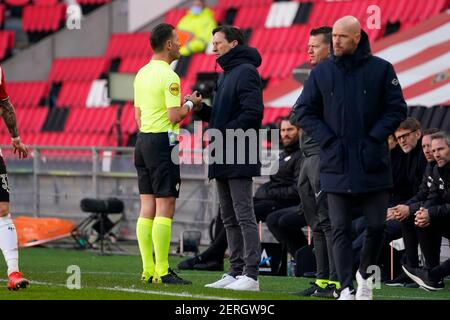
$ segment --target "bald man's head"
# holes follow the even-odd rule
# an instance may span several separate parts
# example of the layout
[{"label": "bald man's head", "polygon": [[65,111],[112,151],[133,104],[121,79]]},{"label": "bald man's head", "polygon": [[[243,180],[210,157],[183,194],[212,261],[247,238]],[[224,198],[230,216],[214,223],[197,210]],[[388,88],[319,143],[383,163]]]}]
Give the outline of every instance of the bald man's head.
[{"label": "bald man's head", "polygon": [[333,46],[333,51],[335,56],[341,56],[351,54],[355,52],[359,43],[361,39],[361,27],[358,19],[352,16],[346,16],[337,20],[333,26],[332,36]]}]

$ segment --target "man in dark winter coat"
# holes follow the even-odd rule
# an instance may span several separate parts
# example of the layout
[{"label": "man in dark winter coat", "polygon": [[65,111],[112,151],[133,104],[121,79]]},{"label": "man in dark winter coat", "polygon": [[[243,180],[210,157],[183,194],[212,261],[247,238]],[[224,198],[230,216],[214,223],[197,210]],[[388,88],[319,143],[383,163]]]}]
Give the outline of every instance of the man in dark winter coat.
[{"label": "man in dark winter coat", "polygon": [[300,97],[300,103],[297,113],[300,127],[315,139],[320,145],[320,178],[322,190],[328,193],[329,212],[333,235],[333,249],[338,277],[342,287],[339,300],[356,299],[352,283],[351,209],[358,205],[362,208],[367,224],[367,234],[359,269],[356,275],[358,286],[357,299],[372,299],[371,277],[368,273],[368,267],[376,263],[381,245],[389,198],[388,190],[392,187],[392,176],[387,138],[406,117],[406,105],[398,79],[392,66],[389,62],[371,55],[369,41],[358,20],[350,15],[340,19],[334,24],[332,34],[332,56],[313,69]]},{"label": "man in dark winter coat", "polygon": [[[257,70],[261,63],[261,57],[257,50],[244,45],[244,35],[240,29],[229,26],[220,26],[213,30],[213,46],[217,61],[224,71],[219,78],[212,108],[203,103],[194,107],[198,116],[204,121],[209,122],[210,133],[211,142],[210,147],[215,152],[210,155],[215,158],[209,163],[209,179],[216,179],[222,219],[225,226],[230,254],[230,271],[218,281],[206,287],[223,288],[238,290],[259,290],[259,283],[257,279],[260,259],[260,243],[253,205],[252,196],[252,177],[260,175],[261,165],[258,158],[258,137],[257,132],[260,128],[263,116],[263,105],[261,80]],[[222,146],[216,140],[220,138],[224,138]],[[213,143],[218,145],[216,149],[211,147]],[[244,132],[251,137],[243,138]]]},{"label": "man in dark winter coat", "polygon": [[[298,208],[300,201],[297,188],[297,179],[300,169],[301,153],[298,141],[300,129],[291,124],[288,119],[282,119],[280,123],[280,136],[283,147],[283,151],[280,153],[278,163],[278,171],[274,174],[270,176],[270,180],[263,184],[257,189],[253,200],[254,210],[257,221],[266,221],[269,229],[280,243],[286,244],[290,253],[294,256],[296,249],[300,248],[308,243],[300,229],[304,226],[303,215],[298,214]],[[223,265],[224,255],[227,248],[227,239],[226,232],[223,227],[223,223],[219,213],[215,223],[215,236],[213,241],[207,249],[199,255],[183,261],[178,265],[178,269],[186,269],[220,271],[223,270]],[[289,222],[289,226],[285,227],[285,222]]]},{"label": "man in dark winter coat", "polygon": [[[335,267],[332,249],[332,235],[330,219],[328,212],[327,195],[321,188],[319,175],[320,151],[320,145],[312,138],[305,133],[303,133],[300,140],[300,146],[303,156],[298,184],[299,193],[303,207],[305,218],[312,231],[312,236],[317,268],[316,279],[309,288],[293,294],[301,296],[332,297],[335,290],[340,288]],[[313,68],[328,57],[331,41],[331,27],[324,26],[319,28],[311,30],[308,45],[308,52],[310,63]],[[298,100],[293,108],[296,109],[299,104]]]}]

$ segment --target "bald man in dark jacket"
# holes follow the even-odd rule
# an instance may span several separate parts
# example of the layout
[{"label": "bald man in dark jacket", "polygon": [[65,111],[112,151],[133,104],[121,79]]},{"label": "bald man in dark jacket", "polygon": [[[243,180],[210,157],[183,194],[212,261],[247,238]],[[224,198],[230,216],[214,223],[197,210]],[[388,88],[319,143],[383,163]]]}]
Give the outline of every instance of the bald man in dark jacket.
[{"label": "bald man in dark jacket", "polygon": [[376,264],[382,242],[389,197],[388,191],[393,185],[387,138],[406,117],[406,106],[400,85],[392,65],[383,59],[372,56],[368,38],[356,18],[348,16],[338,20],[333,27],[332,56],[313,69],[300,97],[300,103],[296,111],[300,126],[320,144],[320,180],[323,191],[328,193],[329,213],[332,227],[334,256],[337,270],[342,289],[340,293],[340,300],[355,299],[352,270],[351,209],[361,205],[367,224],[367,237],[361,256],[360,266],[356,276],[358,283],[356,299],[368,300],[373,298],[368,267]]}]

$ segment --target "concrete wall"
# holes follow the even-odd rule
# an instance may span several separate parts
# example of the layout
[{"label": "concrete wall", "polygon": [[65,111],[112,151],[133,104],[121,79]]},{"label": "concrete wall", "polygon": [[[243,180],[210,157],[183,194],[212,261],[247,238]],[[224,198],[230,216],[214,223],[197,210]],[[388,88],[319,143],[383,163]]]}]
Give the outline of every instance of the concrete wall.
[{"label": "concrete wall", "polygon": [[175,6],[179,5],[186,0],[166,0],[162,1],[152,0],[128,0],[129,5],[128,14],[128,28],[129,32],[134,32],[140,30],[145,26],[157,19],[163,16],[166,11]]},{"label": "concrete wall", "polygon": [[112,9],[111,6],[104,6],[93,12],[88,16],[84,17],[81,22],[81,28],[72,30],[66,29],[61,30],[52,37],[54,42],[54,57],[65,57],[100,56],[104,54],[108,42],[111,29],[110,28],[110,22]]},{"label": "concrete wall", "polygon": [[26,81],[43,80],[47,79],[48,73],[49,72],[54,54],[53,45],[53,38],[48,37],[32,47],[16,54],[11,58],[2,63],[2,66],[4,70],[7,81]]}]

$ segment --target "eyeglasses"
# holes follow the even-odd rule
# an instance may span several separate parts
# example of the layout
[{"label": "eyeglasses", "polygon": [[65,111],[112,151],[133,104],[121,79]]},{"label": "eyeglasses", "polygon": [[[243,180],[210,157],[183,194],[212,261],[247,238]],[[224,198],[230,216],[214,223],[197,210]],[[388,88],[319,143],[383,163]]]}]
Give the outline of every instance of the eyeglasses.
[{"label": "eyeglasses", "polygon": [[418,130],[414,130],[414,131],[409,132],[397,137],[394,138],[398,141],[399,141],[403,139],[407,139],[410,135],[411,134],[417,131]]}]

